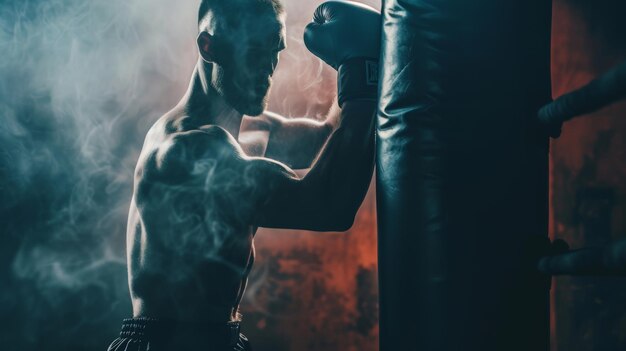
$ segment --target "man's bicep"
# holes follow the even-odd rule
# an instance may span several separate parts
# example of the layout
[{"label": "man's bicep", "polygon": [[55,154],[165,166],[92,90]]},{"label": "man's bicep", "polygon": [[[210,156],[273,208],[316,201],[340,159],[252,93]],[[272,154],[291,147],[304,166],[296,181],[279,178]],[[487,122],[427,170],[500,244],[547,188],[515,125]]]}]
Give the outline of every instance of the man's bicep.
[{"label": "man's bicep", "polygon": [[274,115],[268,115],[272,122],[265,156],[285,163],[295,169],[304,169],[310,167],[331,134],[333,129],[329,123],[306,118],[294,118],[290,119]]},{"label": "man's bicep", "polygon": [[286,207],[288,203],[293,201],[297,198],[301,188],[300,179],[294,171],[282,164],[271,159],[254,157],[255,158],[246,158],[243,172],[247,180],[245,182],[247,187],[250,187],[249,192],[250,200],[254,202],[255,212],[259,215],[266,217],[275,209],[278,213],[280,208]]},{"label": "man's bicep", "polygon": [[282,164],[266,159],[257,159],[255,166],[255,178],[262,189],[257,192],[255,209],[252,224],[256,226],[268,228],[303,229],[313,230],[322,229],[322,222],[318,216],[324,216],[319,205],[322,202],[320,198],[322,192],[313,190],[311,186],[307,185],[306,180],[302,180],[291,170]]}]

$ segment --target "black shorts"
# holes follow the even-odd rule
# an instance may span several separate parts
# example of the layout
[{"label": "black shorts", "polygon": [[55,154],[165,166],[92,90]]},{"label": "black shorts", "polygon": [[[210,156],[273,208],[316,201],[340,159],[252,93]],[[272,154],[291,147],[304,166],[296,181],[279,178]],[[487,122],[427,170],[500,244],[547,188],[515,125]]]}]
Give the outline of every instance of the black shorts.
[{"label": "black shorts", "polygon": [[111,343],[106,351],[230,351],[251,351],[249,340],[240,332],[240,322],[212,323],[194,323],[160,320],[152,318],[142,317],[123,320],[120,336]]}]

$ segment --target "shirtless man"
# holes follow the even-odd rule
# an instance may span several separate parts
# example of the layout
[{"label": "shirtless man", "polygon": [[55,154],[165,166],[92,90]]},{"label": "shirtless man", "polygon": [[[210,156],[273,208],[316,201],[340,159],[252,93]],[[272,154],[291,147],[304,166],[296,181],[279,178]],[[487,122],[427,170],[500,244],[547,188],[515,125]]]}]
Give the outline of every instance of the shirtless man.
[{"label": "shirtless man", "polygon": [[[370,182],[373,167],[374,145],[373,127],[374,123],[380,16],[374,9],[356,3],[332,1],[319,6],[305,32],[305,43],[312,52],[338,70],[338,107],[332,108],[324,123],[302,118],[288,119],[264,111],[272,76],[285,43],[284,13],[279,0],[203,0],[200,8],[198,44],[199,59],[187,92],[178,105],[156,122],[148,132],[135,172],[134,192],[130,209],[127,233],[128,274],[134,317],[124,321],[121,336],[110,345],[109,350],[249,350],[249,342],[240,332],[238,308],[254,258],[253,237],[258,227],[302,229],[320,231],[344,231],[350,228]],[[299,178],[291,168],[307,168],[312,167],[305,177]],[[241,139],[241,124],[254,131]]]}]

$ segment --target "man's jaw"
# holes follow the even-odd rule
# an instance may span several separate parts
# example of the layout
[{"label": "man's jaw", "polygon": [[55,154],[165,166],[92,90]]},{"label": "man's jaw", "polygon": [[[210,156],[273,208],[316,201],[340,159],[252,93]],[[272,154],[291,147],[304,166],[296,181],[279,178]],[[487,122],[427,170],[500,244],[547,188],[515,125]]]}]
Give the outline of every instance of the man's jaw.
[{"label": "man's jaw", "polygon": [[253,116],[251,117],[257,116],[263,113],[265,110],[267,106],[267,105],[265,98],[262,102],[258,103],[254,103],[249,105],[245,108],[245,112],[239,111],[248,116]]},{"label": "man's jaw", "polygon": [[263,113],[263,111],[267,108],[269,96],[268,88],[256,90],[252,94],[248,94],[247,101],[243,109],[247,110],[245,112],[239,111],[246,115],[251,116],[257,116]]}]

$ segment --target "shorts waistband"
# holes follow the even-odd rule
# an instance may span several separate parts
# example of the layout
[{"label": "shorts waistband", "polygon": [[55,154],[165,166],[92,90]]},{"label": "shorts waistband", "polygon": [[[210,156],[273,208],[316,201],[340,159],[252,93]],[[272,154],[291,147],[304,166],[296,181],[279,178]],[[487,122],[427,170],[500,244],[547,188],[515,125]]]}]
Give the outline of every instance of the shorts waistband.
[{"label": "shorts waistband", "polygon": [[123,320],[120,334],[120,338],[126,338],[138,340],[165,341],[170,341],[178,339],[196,339],[205,341],[211,343],[234,345],[239,341],[240,331],[240,322],[236,321],[217,323],[188,322],[171,320],[166,320],[148,317],[137,317]]}]

